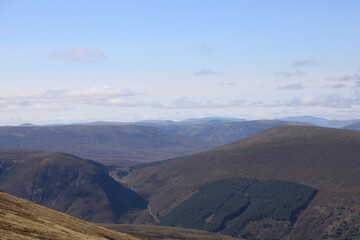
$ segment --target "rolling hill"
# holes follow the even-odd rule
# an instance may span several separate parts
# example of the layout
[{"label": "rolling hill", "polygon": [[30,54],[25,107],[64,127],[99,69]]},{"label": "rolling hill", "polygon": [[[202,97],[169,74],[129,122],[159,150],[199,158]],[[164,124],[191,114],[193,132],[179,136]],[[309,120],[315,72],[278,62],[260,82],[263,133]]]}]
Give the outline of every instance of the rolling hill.
[{"label": "rolling hill", "polygon": [[203,121],[189,121],[181,122],[177,124],[172,124],[158,125],[157,127],[165,131],[176,134],[181,135],[192,137],[215,143],[218,146],[223,145],[260,132],[272,128],[287,125],[311,125],[307,123],[290,121],[270,120],[239,121],[228,122],[224,121],[216,121],[216,119],[205,122]]},{"label": "rolling hill", "polygon": [[305,122],[319,126],[325,127],[342,128],[346,126],[360,121],[360,119],[339,120],[329,120],[324,118],[320,118],[311,116],[296,116],[292,117],[287,117],[279,119],[279,120],[288,121],[294,121]]},{"label": "rolling hill", "polygon": [[123,186],[110,177],[101,164],[95,164],[70,154],[58,152],[46,152],[30,150],[0,150],[0,189],[17,196],[90,221],[99,222],[116,223],[121,216],[129,211],[139,209],[146,209],[147,203],[141,196]]},{"label": "rolling hill", "polygon": [[[360,222],[360,161],[360,133],[356,131],[309,126],[282,126],[259,133],[221,147],[204,152],[166,162],[162,164],[135,170],[125,177],[124,181],[145,196],[149,201],[153,214],[160,218],[169,214],[193,196],[196,188],[204,184],[223,179],[236,178],[254,178],[262,180],[278,179],[308,186],[319,191],[306,209],[302,211],[288,234],[280,239],[356,239],[360,237],[360,231],[358,227]],[[267,223],[261,223],[260,228],[256,226],[251,228],[256,232],[251,239],[261,239],[261,234],[266,230],[265,226],[274,226]]]},{"label": "rolling hill", "polygon": [[360,130],[360,122],[355,122],[357,123],[354,123],[347,125],[343,127],[344,129],[355,130]]},{"label": "rolling hill", "polygon": [[71,153],[84,158],[92,159],[105,164],[120,165],[136,162],[145,162],[162,160],[191,154],[212,148],[215,144],[185,136],[181,136],[163,131],[157,128],[148,126],[123,126],[101,125],[96,125],[92,126],[68,126],[46,127],[0,127],[0,149],[29,149],[51,151],[62,151]]},{"label": "rolling hill", "polygon": [[41,239],[62,240],[106,240],[110,239],[117,240],[134,240],[145,239],[132,236],[127,234],[114,231],[79,219],[68,215],[31,202],[13,196],[2,192],[0,192],[0,238],[3,240],[37,240]]}]

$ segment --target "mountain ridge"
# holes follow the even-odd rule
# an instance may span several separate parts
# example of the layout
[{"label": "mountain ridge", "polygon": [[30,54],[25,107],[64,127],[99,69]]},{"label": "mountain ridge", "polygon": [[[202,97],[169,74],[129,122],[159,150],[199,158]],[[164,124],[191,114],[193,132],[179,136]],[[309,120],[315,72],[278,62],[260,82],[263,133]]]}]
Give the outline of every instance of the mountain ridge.
[{"label": "mountain ridge", "polygon": [[14,195],[81,218],[86,220],[100,222],[116,223],[121,216],[131,209],[146,209],[147,202],[139,195],[123,186],[110,177],[106,171],[98,163],[96,165],[71,154],[59,152],[49,152],[30,150],[0,150],[0,188]]},{"label": "mountain ridge", "polygon": [[29,149],[49,151],[59,151],[68,152],[84,158],[86,158],[108,164],[116,165],[162,160],[187,155],[207,149],[210,149],[215,144],[199,139],[195,139],[185,136],[181,136],[163,131],[155,127],[149,126],[125,126],[98,125],[94,126],[68,126],[46,127],[0,127],[0,149]]},{"label": "mountain ridge", "polygon": [[[317,235],[329,238],[331,234],[326,232],[327,227],[335,223],[336,218],[324,215],[336,212],[336,207],[343,201],[349,220],[347,227],[356,233],[353,222],[360,220],[355,213],[360,213],[360,199],[354,196],[360,193],[360,177],[358,173],[360,169],[358,145],[360,145],[360,135],[357,131],[309,126],[284,126],[273,128],[220,147],[186,157],[179,158],[156,166],[135,170],[123,180],[141,193],[148,199],[155,214],[165,215],[190,196],[192,191],[195,187],[208,182],[225,178],[240,177],[263,179],[278,179],[302,184],[319,189],[319,193],[304,212],[300,216],[293,229],[286,239],[302,239],[311,238],[318,239]],[[351,207],[351,200],[355,203],[352,211],[348,211]],[[343,228],[343,234],[347,234]],[[324,222],[319,221],[322,217]]]}]

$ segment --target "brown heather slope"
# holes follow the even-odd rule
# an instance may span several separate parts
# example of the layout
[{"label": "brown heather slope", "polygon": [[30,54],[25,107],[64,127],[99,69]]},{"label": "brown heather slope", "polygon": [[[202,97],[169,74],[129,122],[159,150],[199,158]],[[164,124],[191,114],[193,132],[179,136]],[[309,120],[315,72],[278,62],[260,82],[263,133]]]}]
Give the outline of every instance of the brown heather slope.
[{"label": "brown heather slope", "polygon": [[234,238],[226,235],[193,229],[179,228],[162,226],[150,225],[143,225],[121,224],[104,224],[102,226],[118,231],[136,236],[148,238],[152,240],[177,240],[181,239],[192,240],[239,240],[242,238]]},{"label": "brown heather slope", "polygon": [[131,240],[144,239],[113,231],[62,213],[7,194],[0,191],[0,240],[34,240],[38,239],[47,240],[100,240],[104,239],[123,240]]},{"label": "brown heather slope", "polygon": [[204,183],[225,178],[240,177],[263,179],[277,179],[291,181],[317,188],[319,192],[308,208],[300,215],[292,230],[286,239],[358,239],[352,236],[360,237],[360,183],[360,133],[356,131],[308,126],[285,126],[271,129],[215,149],[190,156],[181,158],[156,166],[135,170],[123,180],[148,199],[153,213],[162,215],[167,213],[189,196],[194,188]]},{"label": "brown heather slope", "polygon": [[70,126],[44,127],[0,127],[0,149],[28,149],[52,151],[62,151],[71,153],[81,157],[98,161],[104,164],[120,165],[135,162],[146,162],[162,160],[192,154],[212,148],[215,144],[202,140],[163,131],[155,127],[147,126],[116,126],[108,125],[86,126],[79,126],[74,125]]},{"label": "brown heather slope", "polygon": [[101,164],[93,164],[78,157],[66,153],[56,152],[49,152],[30,150],[0,150],[0,189],[14,195],[81,218],[90,221],[98,222],[117,223],[120,216],[129,211],[135,209],[146,209],[147,202],[141,198],[141,196],[129,189],[123,186],[110,177]]}]

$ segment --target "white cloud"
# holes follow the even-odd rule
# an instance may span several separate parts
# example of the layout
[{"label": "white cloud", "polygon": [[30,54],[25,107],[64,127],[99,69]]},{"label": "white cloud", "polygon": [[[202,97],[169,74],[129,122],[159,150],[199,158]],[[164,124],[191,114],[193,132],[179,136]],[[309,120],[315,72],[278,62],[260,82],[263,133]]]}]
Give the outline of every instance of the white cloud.
[{"label": "white cloud", "polygon": [[209,69],[203,69],[201,70],[200,70],[194,73],[195,76],[211,76],[221,75],[225,74],[223,73]]},{"label": "white cloud", "polygon": [[194,101],[187,99],[189,98],[184,97],[180,98],[175,101],[171,103],[158,103],[152,104],[152,107],[161,108],[175,109],[177,108],[181,109],[192,108],[219,108],[234,107],[242,105],[245,102],[241,100],[229,100],[231,101],[225,100],[212,100]]},{"label": "white cloud", "polygon": [[70,109],[69,105],[74,104],[94,105],[115,106],[134,106],[138,104],[133,98],[136,94],[129,90],[107,86],[100,86],[102,87],[97,87],[69,90],[48,90],[38,95],[24,95],[6,96],[0,97],[0,107],[5,108],[13,108],[19,107],[28,110],[63,109]]},{"label": "white cloud", "polygon": [[279,90],[296,90],[303,89],[305,88],[302,83],[299,82],[297,83],[287,85],[281,86],[278,87]]},{"label": "white cloud", "polygon": [[345,75],[338,77],[327,78],[326,81],[337,82],[334,84],[329,84],[324,86],[324,88],[359,88],[360,86],[360,74],[358,74],[354,73],[356,74]]},{"label": "white cloud", "polygon": [[306,95],[295,97],[291,99],[275,100],[255,100],[255,101],[239,99],[231,100],[220,100],[222,99],[210,100],[194,101],[189,99],[185,97],[179,99],[171,103],[157,103],[150,105],[155,108],[178,109],[184,109],[211,108],[221,108],[244,107],[311,107],[315,107],[338,108],[350,108],[354,106],[360,106],[360,94],[356,93],[353,97],[345,97],[335,94],[323,96],[319,95]]},{"label": "white cloud", "polygon": [[335,84],[331,85],[325,85],[324,88],[331,88],[338,89],[345,88],[349,87],[345,84]]},{"label": "white cloud", "polygon": [[346,75],[339,77],[329,78],[326,80],[335,81],[345,82],[354,81],[360,81],[360,75],[358,74],[353,74],[351,75]]},{"label": "white cloud", "polygon": [[285,105],[296,106],[318,106],[322,107],[341,108],[349,108],[353,105],[359,105],[359,100],[357,97],[353,98],[343,97],[339,95],[335,94],[331,94],[333,95],[323,96],[317,96],[307,95],[299,97],[295,97],[289,101],[287,101]]},{"label": "white cloud", "polygon": [[233,82],[223,82],[219,84],[222,86],[232,86],[230,87],[235,86],[237,85]]},{"label": "white cloud", "polygon": [[274,74],[276,77],[287,78],[291,78],[293,77],[302,76],[306,74],[302,71],[298,70],[297,71],[291,72],[286,71],[282,71],[274,73]]},{"label": "white cloud", "polygon": [[202,44],[197,46],[193,49],[195,52],[211,52],[213,49],[209,46],[206,44]]},{"label": "white cloud", "polygon": [[302,67],[311,66],[316,64],[318,63],[314,60],[316,59],[304,59],[300,60],[296,60],[290,64],[292,65],[290,66],[297,67]]},{"label": "white cloud", "polygon": [[91,63],[100,62],[106,60],[107,58],[106,54],[99,50],[92,50],[81,48],[76,48],[67,52],[59,53],[54,53],[50,54],[50,57],[56,59],[61,59],[74,62],[85,63]]}]

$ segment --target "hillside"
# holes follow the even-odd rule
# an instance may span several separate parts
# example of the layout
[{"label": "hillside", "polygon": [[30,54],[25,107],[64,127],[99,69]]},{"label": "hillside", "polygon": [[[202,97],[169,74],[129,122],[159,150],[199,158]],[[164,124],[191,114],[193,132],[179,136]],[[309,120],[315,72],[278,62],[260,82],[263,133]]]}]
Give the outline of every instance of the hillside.
[{"label": "hillside", "polygon": [[344,129],[355,130],[360,130],[360,122],[355,122],[357,123],[354,123],[347,125],[343,127]]},{"label": "hillside", "polygon": [[47,208],[2,192],[0,192],[0,238],[3,240],[34,240],[38,239],[65,240],[100,240],[104,239],[123,240],[131,240],[144,239],[107,229],[54,210]]},{"label": "hillside", "polygon": [[125,213],[134,209],[146,209],[147,202],[140,196],[134,192],[121,185],[108,175],[108,174],[100,164],[93,164],[78,157],[66,153],[54,152],[46,152],[30,150],[0,150],[0,189],[17,196],[90,221],[114,223]]},{"label": "hillside", "polygon": [[320,190],[309,206],[302,212],[289,233],[285,239],[354,239],[360,236],[360,232],[357,227],[360,220],[360,174],[360,150],[360,133],[355,131],[308,126],[284,126],[271,129],[218,148],[190,156],[177,159],[155,166],[135,170],[124,179],[129,185],[147,197],[154,215],[164,216],[182,203],[192,195],[195,188],[206,183],[226,178],[235,178],[240,177],[261,179],[278,179],[305,185]]},{"label": "hillside", "polygon": [[96,125],[92,126],[68,126],[46,127],[0,127],[0,149],[30,149],[39,150],[62,151],[71,153],[81,157],[98,161],[106,164],[119,165],[128,164],[132,162],[147,162],[167,159],[191,154],[212,148],[214,144],[198,139],[166,132],[154,127],[146,126],[129,126]]},{"label": "hillside", "polygon": [[[160,224],[170,226],[178,226],[190,228],[200,229],[213,232],[218,232],[238,237],[247,237],[254,236],[259,226],[267,224],[268,228],[276,226],[277,230],[272,232],[268,231],[262,233],[266,238],[275,239],[286,235],[296,221],[299,214],[311,201],[317,193],[316,189],[295,183],[278,180],[260,180],[244,178],[233,178],[231,179],[223,179],[218,181],[207,183],[196,188],[192,196],[160,219]],[[257,236],[255,239],[262,239]]]},{"label": "hillside", "polygon": [[241,240],[241,238],[234,238],[226,235],[197,230],[193,229],[179,228],[151,225],[144,225],[122,224],[102,224],[102,226],[118,231],[136,236],[148,238],[152,240],[177,240],[181,239],[192,240],[205,240],[203,239],[210,240]]},{"label": "hillside", "polygon": [[290,121],[270,120],[241,121],[234,122],[217,121],[213,121],[204,123],[200,121],[193,123],[194,121],[183,122],[177,124],[173,124],[159,125],[157,127],[165,131],[176,134],[181,135],[198,138],[206,141],[215,143],[218,146],[223,145],[260,132],[272,128],[287,125],[311,125],[306,123]]}]

